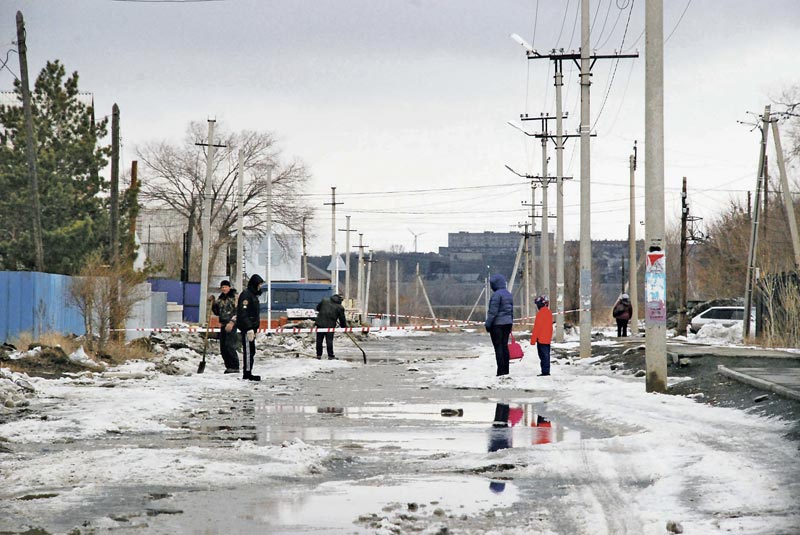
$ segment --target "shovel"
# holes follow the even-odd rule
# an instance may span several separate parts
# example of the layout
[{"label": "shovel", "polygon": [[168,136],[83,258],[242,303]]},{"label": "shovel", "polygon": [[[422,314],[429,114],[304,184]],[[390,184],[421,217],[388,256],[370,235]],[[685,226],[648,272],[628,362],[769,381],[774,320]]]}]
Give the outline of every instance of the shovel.
[{"label": "shovel", "polygon": [[202,358],[201,362],[198,367],[197,373],[201,375],[204,371],[206,366],[206,359],[208,344],[208,340],[209,326],[212,306],[214,301],[214,295],[209,296],[207,310],[205,326],[204,343]]},{"label": "shovel", "polygon": [[347,332],[346,333],[347,335],[357,348],[361,351],[363,359],[364,364],[366,364],[367,363],[366,354],[362,347],[359,345],[355,338],[351,333]]}]

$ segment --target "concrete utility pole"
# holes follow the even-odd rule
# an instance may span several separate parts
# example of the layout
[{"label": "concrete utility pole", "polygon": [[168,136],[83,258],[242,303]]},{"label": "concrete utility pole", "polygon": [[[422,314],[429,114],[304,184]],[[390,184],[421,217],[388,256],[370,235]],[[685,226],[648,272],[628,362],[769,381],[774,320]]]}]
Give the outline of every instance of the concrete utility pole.
[{"label": "concrete utility pole", "polygon": [[557,189],[556,194],[556,211],[557,215],[556,232],[556,305],[555,309],[556,315],[556,342],[563,343],[564,339],[564,226],[563,187],[563,150],[564,146],[562,112],[562,89],[563,83],[562,60],[554,60],[555,73],[556,109],[556,182]]},{"label": "concrete utility pole", "polygon": [[581,0],[581,22],[580,81],[581,92],[580,157],[581,180],[580,187],[581,198],[580,219],[579,274],[580,286],[579,290],[580,314],[579,320],[580,330],[580,358],[587,358],[591,356],[591,299],[592,295],[591,258],[591,230],[590,181],[590,84],[591,86],[589,0]]},{"label": "concrete utility pole", "polygon": [[344,298],[349,301],[350,297],[350,232],[356,232],[356,230],[350,228],[350,223],[351,215],[346,215],[346,228],[338,230],[346,232],[345,242],[346,240],[345,248],[346,252],[345,265],[345,291]]},{"label": "concrete utility pole", "polygon": [[340,205],[344,203],[337,203],[335,199],[335,192],[336,188],[335,186],[331,188],[332,202],[323,204],[331,206],[332,219],[331,226],[332,231],[331,240],[331,281],[334,293],[338,293],[338,263],[336,241],[336,204]]},{"label": "concrete utility pole", "polygon": [[399,300],[400,292],[400,273],[399,260],[396,259],[395,262],[395,308],[396,325],[400,324],[399,306],[400,298]]},{"label": "concrete utility pole", "polygon": [[359,245],[357,246],[359,250],[358,257],[357,282],[357,307],[362,315],[362,323],[365,316],[363,279],[364,255],[363,233],[359,233]]},{"label": "concrete utility pole", "polygon": [[758,230],[760,218],[761,205],[760,200],[760,193],[764,183],[765,177],[765,163],[769,130],[771,107],[767,105],[762,116],[761,139],[757,177],[757,182],[753,207],[753,216],[751,230],[751,236],[749,248],[744,301],[745,312],[743,322],[743,338],[748,338],[750,334],[750,321],[749,321],[755,272],[755,259],[757,250],[758,236]]},{"label": "concrete utility pole", "polygon": [[776,121],[771,121],[774,142],[777,155],[777,161],[780,177],[783,199],[786,212],[793,247],[794,259],[794,266],[796,271],[800,271],[800,238],[798,234],[798,226],[794,211],[793,202],[789,185],[778,125]]},{"label": "concrete utility pole", "polygon": [[373,260],[373,253],[371,250],[367,262],[368,263],[367,270],[365,290],[365,302],[364,309],[365,317],[369,320],[368,312],[369,302],[369,298],[371,279],[371,275]]},{"label": "concrete utility pole", "polygon": [[[128,266],[132,269],[133,263],[136,256],[135,252],[136,246],[135,242],[136,238],[137,217],[130,217],[129,222],[129,235],[125,253],[127,257]],[[139,188],[138,179],[138,161],[134,159],[131,163],[131,174],[130,191],[135,191]],[[138,203],[138,193],[134,202]]]},{"label": "concrete utility pole", "polygon": [[44,264],[43,236],[41,220],[41,211],[37,169],[36,144],[33,125],[32,108],[27,61],[26,33],[23,16],[20,10],[16,14],[17,45],[20,67],[20,82],[23,104],[23,111],[26,134],[26,155],[31,194],[34,252],[35,270],[42,273],[45,269]]},{"label": "concrete utility pole", "polygon": [[386,260],[386,313],[387,321],[390,321],[391,312],[390,301],[390,296],[391,282],[390,284],[391,267],[390,260]]},{"label": "concrete utility pole", "polygon": [[525,317],[529,318],[531,313],[530,306],[531,284],[530,280],[532,273],[534,273],[533,267],[531,266],[533,255],[531,244],[532,240],[531,235],[528,231],[529,223],[524,223],[524,234],[527,245],[525,253],[526,253],[526,258],[524,276],[524,303]]},{"label": "concrete utility pole", "polygon": [[110,189],[110,258],[112,264],[117,264],[119,253],[119,161],[120,148],[119,127],[120,113],[118,105],[115,102],[112,107],[112,126],[111,130],[112,138]]},{"label": "concrete utility pole", "polygon": [[196,143],[197,146],[208,146],[206,164],[206,177],[203,192],[203,209],[201,222],[203,235],[202,238],[202,245],[199,314],[198,320],[201,324],[205,321],[207,304],[209,276],[209,253],[211,237],[211,219],[213,188],[213,173],[215,148],[226,146],[219,144],[214,144],[213,139],[215,119],[208,119],[208,143]]},{"label": "concrete utility pole", "polygon": [[648,258],[646,276],[647,295],[645,304],[646,320],[646,392],[667,393],[666,332],[666,264],[664,256],[665,234],[664,201],[664,165],[663,64],[663,0],[647,0],[645,7],[645,41],[646,53],[645,76],[645,187],[646,237]]},{"label": "concrete utility pole", "polygon": [[267,218],[266,224],[267,232],[267,263],[266,270],[267,292],[266,299],[268,304],[267,309],[268,313],[267,320],[267,328],[272,330],[272,294],[271,296],[272,280],[271,268],[272,260],[272,243],[273,239],[272,226],[272,206],[273,202],[272,195],[272,179],[273,167],[270,165],[267,169],[267,192],[266,190],[267,212],[266,214]]},{"label": "concrete utility pole", "polygon": [[629,232],[629,286],[628,290],[632,307],[632,312],[630,321],[632,337],[638,335],[638,286],[636,240],[635,179],[635,174],[637,162],[637,151],[636,142],[634,142],[634,149],[633,153],[629,158],[630,187]]},{"label": "concrete utility pole", "polygon": [[307,284],[309,281],[308,268],[308,264],[306,232],[306,224],[307,216],[303,216],[302,221],[302,228],[301,232],[302,238],[302,263],[303,279]]},{"label": "concrete utility pole", "polygon": [[237,199],[237,228],[236,249],[237,253],[236,264],[236,271],[232,278],[232,282],[239,291],[244,290],[244,283],[243,279],[244,269],[244,251],[243,228],[244,176],[244,151],[239,148],[238,155]]},{"label": "concrete utility pole", "polygon": [[682,185],[681,202],[682,207],[681,212],[680,260],[680,274],[679,301],[677,335],[686,336],[687,322],[687,297],[688,275],[687,248],[688,241],[687,230],[689,210],[687,200],[687,178],[683,177]]}]

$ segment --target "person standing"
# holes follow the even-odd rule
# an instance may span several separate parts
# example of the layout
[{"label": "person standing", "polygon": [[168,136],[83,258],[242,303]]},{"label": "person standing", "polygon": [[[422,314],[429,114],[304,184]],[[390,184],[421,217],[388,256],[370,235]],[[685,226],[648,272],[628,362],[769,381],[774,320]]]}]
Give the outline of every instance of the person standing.
[{"label": "person standing", "polygon": [[491,338],[495,353],[497,365],[497,376],[507,375],[509,371],[509,357],[508,342],[513,322],[513,297],[506,287],[506,278],[500,274],[495,274],[490,277],[490,286],[494,293],[490,299],[485,327]]},{"label": "person standing", "polygon": [[549,308],[549,301],[548,297],[544,295],[539,295],[534,302],[537,307],[537,311],[534,322],[531,338],[531,345],[537,344],[537,351],[540,361],[541,372],[539,376],[550,376],[550,356],[553,326],[553,318],[552,313]]},{"label": "person standing", "polygon": [[628,294],[622,293],[612,309],[612,314],[616,321],[617,325],[617,337],[627,337],[627,329],[628,323],[632,316],[633,309]]},{"label": "person standing", "polygon": [[236,289],[231,288],[231,283],[227,280],[223,280],[220,284],[220,289],[221,293],[212,306],[213,313],[218,316],[220,324],[219,340],[220,346],[220,351],[225,364],[226,368],[224,373],[239,373],[239,363],[237,351],[237,338],[235,329],[237,308],[236,295]]},{"label": "person standing", "polygon": [[243,380],[260,381],[261,377],[257,375],[251,375],[254,362],[255,344],[255,336],[260,324],[260,306],[258,297],[262,292],[261,288],[264,281],[262,277],[254,273],[249,279],[247,287],[239,296],[236,317],[237,317],[236,326],[241,332],[241,338],[243,350]]},{"label": "person standing", "polygon": [[[318,329],[336,328],[337,321],[342,328],[347,327],[347,323],[345,315],[345,310],[341,303],[344,300],[340,294],[335,294],[330,297],[323,298],[316,306],[317,316],[315,319],[315,324]],[[321,360],[322,354],[322,348],[323,340],[325,341],[327,354],[329,360],[336,359],[333,348],[334,332],[316,332],[316,358]]]}]

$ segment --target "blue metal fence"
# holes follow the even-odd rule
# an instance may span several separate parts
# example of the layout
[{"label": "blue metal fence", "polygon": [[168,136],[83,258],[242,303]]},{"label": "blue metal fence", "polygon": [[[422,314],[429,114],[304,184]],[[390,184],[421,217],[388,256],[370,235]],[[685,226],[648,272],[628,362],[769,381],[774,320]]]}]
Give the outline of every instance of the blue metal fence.
[{"label": "blue metal fence", "polygon": [[85,334],[82,316],[77,308],[69,302],[69,288],[71,276],[34,272],[13,272],[5,271],[0,273],[0,340],[9,340],[24,332],[31,332],[35,338],[46,332]]},{"label": "blue metal fence", "polygon": [[152,286],[152,290],[158,292],[167,292],[167,301],[177,303],[183,306],[183,321],[198,323],[199,313],[200,282],[184,282],[177,280],[152,278],[147,280]]}]

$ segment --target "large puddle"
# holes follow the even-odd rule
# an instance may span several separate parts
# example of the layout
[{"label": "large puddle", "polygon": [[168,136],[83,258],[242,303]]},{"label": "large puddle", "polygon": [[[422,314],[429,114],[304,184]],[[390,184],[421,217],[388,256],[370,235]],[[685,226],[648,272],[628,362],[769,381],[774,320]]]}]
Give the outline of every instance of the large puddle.
[{"label": "large puddle", "polygon": [[[295,438],[331,447],[362,448],[373,450],[400,450],[407,453],[426,454],[437,452],[489,452],[507,448],[522,448],[563,441],[577,441],[581,439],[581,432],[556,421],[541,412],[534,403],[462,403],[453,405],[423,404],[396,404],[387,403],[352,407],[327,407],[284,405],[271,405],[256,407],[256,434],[258,442],[274,444]],[[270,415],[270,424],[259,425],[259,412]]]}]

